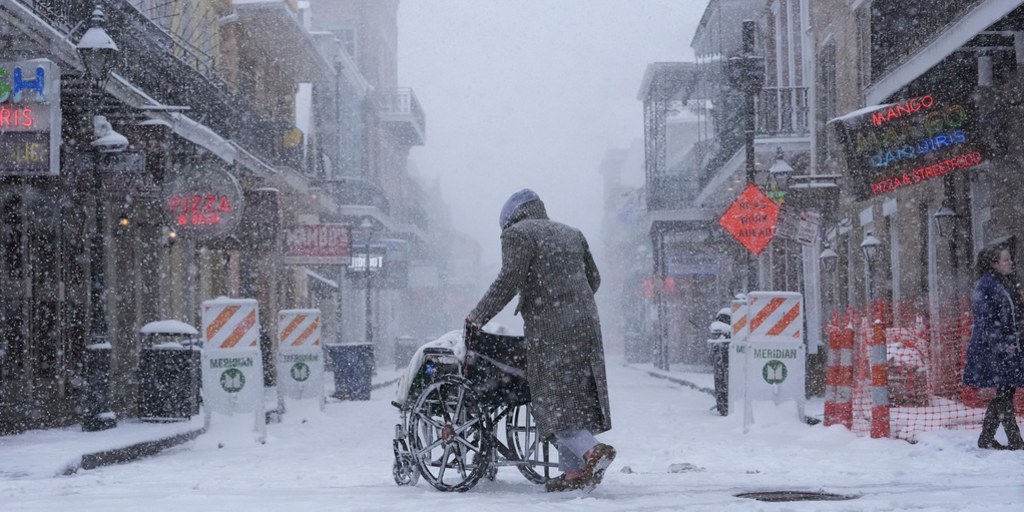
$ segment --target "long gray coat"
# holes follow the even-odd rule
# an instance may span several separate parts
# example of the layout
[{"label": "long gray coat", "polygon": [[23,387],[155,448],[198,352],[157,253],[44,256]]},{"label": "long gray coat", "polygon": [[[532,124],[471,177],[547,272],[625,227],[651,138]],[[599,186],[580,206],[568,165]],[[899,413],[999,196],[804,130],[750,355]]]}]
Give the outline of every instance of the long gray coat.
[{"label": "long gray coat", "polygon": [[531,391],[533,412],[541,438],[569,428],[586,429],[596,434],[609,430],[611,425],[604,356],[599,319],[594,297],[600,278],[585,238],[579,230],[548,219],[542,202],[538,199],[520,206],[513,215],[514,222],[502,231],[502,266],[499,274],[467,320],[482,326],[503,309],[518,292],[520,297],[516,312],[523,314],[525,335],[528,340],[527,376]]}]

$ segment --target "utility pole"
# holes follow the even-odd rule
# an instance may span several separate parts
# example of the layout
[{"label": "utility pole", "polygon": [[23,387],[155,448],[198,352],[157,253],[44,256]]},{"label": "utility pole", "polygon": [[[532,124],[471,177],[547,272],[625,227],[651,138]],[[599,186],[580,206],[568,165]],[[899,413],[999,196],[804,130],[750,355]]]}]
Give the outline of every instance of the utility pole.
[{"label": "utility pole", "polygon": [[[744,129],[745,141],[746,180],[748,184],[755,184],[755,152],[754,147],[755,125],[755,98],[762,88],[765,80],[764,57],[754,54],[755,48],[756,22],[752,20],[743,20],[742,25],[742,49],[741,54],[730,58],[728,66],[728,77],[730,87],[744,92],[745,108],[745,125]],[[747,292],[753,290],[756,286],[756,274],[753,257],[748,251],[746,258],[747,274]]]}]

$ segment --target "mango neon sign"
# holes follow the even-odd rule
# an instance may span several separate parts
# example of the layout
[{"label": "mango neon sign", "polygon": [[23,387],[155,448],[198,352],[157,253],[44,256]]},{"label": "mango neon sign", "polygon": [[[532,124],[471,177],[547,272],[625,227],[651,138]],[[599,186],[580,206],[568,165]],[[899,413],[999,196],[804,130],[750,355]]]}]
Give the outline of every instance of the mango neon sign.
[{"label": "mango neon sign", "polygon": [[932,108],[935,104],[934,98],[930,95],[925,95],[920,97],[911,99],[899,104],[895,104],[887,109],[871,114],[871,121],[874,126],[879,126],[894,119],[899,119],[905,115],[909,115],[924,110]]}]

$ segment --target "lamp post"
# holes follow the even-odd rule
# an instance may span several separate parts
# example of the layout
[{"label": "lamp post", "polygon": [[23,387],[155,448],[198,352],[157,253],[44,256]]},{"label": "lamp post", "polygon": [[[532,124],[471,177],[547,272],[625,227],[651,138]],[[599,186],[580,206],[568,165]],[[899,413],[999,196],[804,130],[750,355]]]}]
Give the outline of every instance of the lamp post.
[{"label": "lamp post", "polygon": [[[728,75],[730,87],[744,92],[745,108],[745,126],[744,130],[745,140],[745,150],[746,180],[748,184],[755,184],[755,155],[754,146],[755,124],[755,98],[763,86],[765,78],[763,56],[754,55],[756,22],[752,20],[742,20],[742,50],[741,55],[730,58],[728,62]],[[747,291],[752,290],[756,285],[756,280],[752,257],[748,251],[746,256],[747,264]]]},{"label": "lamp post", "polygon": [[837,293],[836,288],[837,284],[837,280],[834,274],[838,264],[839,255],[831,246],[827,241],[824,248],[820,254],[819,259],[824,270],[828,281],[827,290],[828,294],[827,301],[831,310],[835,310],[835,305]]},{"label": "lamp post", "polygon": [[874,301],[876,293],[874,279],[874,260],[877,255],[878,249],[881,244],[880,240],[872,234],[869,230],[865,235],[863,240],[860,246],[864,256],[866,265],[868,302]]},{"label": "lamp post", "polygon": [[[111,345],[108,339],[108,330],[106,310],[105,261],[106,204],[103,200],[103,181],[97,166],[93,170],[94,184],[94,227],[90,242],[91,273],[90,288],[90,338],[85,355],[85,365],[87,373],[87,385],[83,410],[82,428],[86,431],[105,430],[116,426],[116,415],[109,410]],[[76,47],[88,74],[90,83],[90,93],[95,94],[93,102],[99,102],[103,94],[103,87],[119,50],[117,46],[104,29],[105,17],[101,8],[98,4],[92,14],[89,28],[83,35]],[[127,139],[111,129],[105,117],[96,115],[93,119],[94,134],[98,137],[91,144],[97,151],[97,164],[99,153],[121,152],[127,145]]]},{"label": "lamp post", "polygon": [[364,273],[366,289],[365,302],[365,341],[372,346],[374,342],[374,333],[372,317],[372,296],[371,263],[371,240],[375,230],[375,224],[368,218],[364,218],[359,227],[364,238],[365,246],[365,264]]}]

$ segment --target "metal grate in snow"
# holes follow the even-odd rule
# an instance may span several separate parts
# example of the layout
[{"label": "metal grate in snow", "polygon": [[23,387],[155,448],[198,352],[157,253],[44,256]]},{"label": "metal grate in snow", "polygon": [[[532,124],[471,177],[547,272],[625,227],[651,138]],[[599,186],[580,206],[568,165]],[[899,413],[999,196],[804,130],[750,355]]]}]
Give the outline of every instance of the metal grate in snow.
[{"label": "metal grate in snow", "polygon": [[736,497],[752,499],[765,502],[818,501],[839,501],[857,499],[859,495],[845,495],[816,491],[790,491],[761,491],[736,494]]}]

